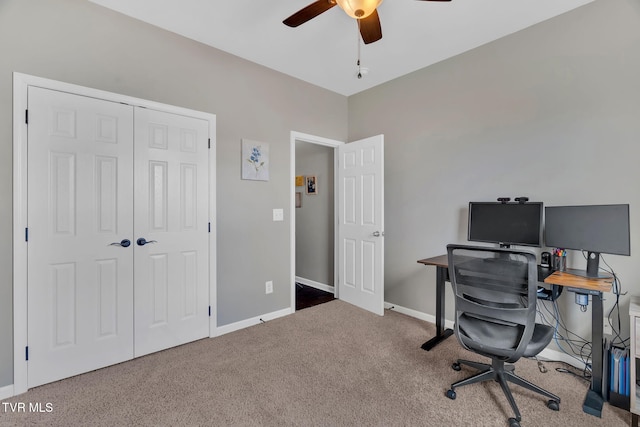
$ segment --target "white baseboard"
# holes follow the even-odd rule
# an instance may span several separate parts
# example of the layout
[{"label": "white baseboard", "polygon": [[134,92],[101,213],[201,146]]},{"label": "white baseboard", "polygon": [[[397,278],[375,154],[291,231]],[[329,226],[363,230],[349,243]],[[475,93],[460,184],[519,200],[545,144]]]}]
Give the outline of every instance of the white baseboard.
[{"label": "white baseboard", "polygon": [[13,384],[6,386],[0,387],[0,400],[9,398],[14,396],[14,388]]},{"label": "white baseboard", "polygon": [[226,325],[218,327],[216,330],[215,336],[219,336],[239,330],[262,323],[262,321],[266,322],[277,318],[292,314],[291,308],[287,308],[281,310],[265,314],[241,321]]},{"label": "white baseboard", "polygon": [[584,363],[569,355],[563,352],[548,348],[546,348],[538,354],[538,358],[549,361],[559,361],[564,362],[581,370],[585,368]]},{"label": "white baseboard", "polygon": [[[384,308],[389,310],[396,311],[403,314],[426,321],[435,325],[436,321],[435,316],[404,307],[392,303],[384,302]],[[449,320],[445,319],[445,328],[454,328],[454,322]]]},{"label": "white baseboard", "polygon": [[[578,360],[563,352],[548,348],[545,348],[538,356],[540,359],[552,361],[561,361],[580,369],[584,369],[584,364]],[[386,302],[384,304],[385,309],[392,310],[430,323],[435,324],[435,316]],[[449,328],[453,329],[455,322],[445,319],[445,328]]]},{"label": "white baseboard", "polygon": [[308,279],[306,279],[301,277],[295,276],[295,281],[298,283],[308,286],[334,294],[335,293],[334,288],[334,286],[329,285],[321,283]]}]

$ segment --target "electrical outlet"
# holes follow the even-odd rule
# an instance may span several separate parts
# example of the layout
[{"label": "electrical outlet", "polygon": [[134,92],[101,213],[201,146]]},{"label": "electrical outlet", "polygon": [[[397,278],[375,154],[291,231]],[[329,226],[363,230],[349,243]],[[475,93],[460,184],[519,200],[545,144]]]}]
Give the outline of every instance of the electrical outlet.
[{"label": "electrical outlet", "polygon": [[273,281],[268,281],[266,282],[265,283],[265,292],[266,294],[270,294],[273,293]]},{"label": "electrical outlet", "polygon": [[611,325],[610,325],[607,317],[604,317],[603,320],[603,335],[613,335],[613,333]]}]

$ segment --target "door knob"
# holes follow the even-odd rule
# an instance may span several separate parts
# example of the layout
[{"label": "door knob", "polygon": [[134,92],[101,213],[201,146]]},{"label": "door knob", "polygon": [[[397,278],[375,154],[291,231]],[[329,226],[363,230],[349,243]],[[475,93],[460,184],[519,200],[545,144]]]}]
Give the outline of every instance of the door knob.
[{"label": "door knob", "polygon": [[116,246],[126,247],[130,246],[131,243],[129,239],[124,239],[119,242],[114,242],[109,245]]},{"label": "door knob", "polygon": [[372,233],[372,236],[376,237],[380,237],[381,235],[384,236],[384,232],[381,233],[380,231],[376,231]]},{"label": "door knob", "polygon": [[157,243],[157,241],[155,240],[151,240],[147,241],[145,238],[141,237],[142,238],[138,238],[136,242],[139,246],[143,246],[147,244],[153,243]]}]

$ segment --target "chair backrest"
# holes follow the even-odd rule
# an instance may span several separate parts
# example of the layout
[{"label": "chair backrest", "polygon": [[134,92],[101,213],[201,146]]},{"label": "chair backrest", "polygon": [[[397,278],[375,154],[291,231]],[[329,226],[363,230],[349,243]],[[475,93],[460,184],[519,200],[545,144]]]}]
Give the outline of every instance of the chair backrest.
[{"label": "chair backrest", "polygon": [[447,246],[449,273],[455,296],[455,333],[463,347],[483,355],[513,362],[521,357],[533,334],[536,315],[537,267],[535,254],[527,251],[451,244]]}]

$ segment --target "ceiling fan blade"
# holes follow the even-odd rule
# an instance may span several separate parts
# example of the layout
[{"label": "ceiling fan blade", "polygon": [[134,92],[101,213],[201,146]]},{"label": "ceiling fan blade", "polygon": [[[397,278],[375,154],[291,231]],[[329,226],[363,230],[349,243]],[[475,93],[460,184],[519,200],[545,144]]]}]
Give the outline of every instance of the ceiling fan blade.
[{"label": "ceiling fan blade", "polygon": [[283,23],[290,27],[296,27],[314,18],[324,12],[336,6],[335,0],[318,0],[313,3],[305,7],[284,20]]},{"label": "ceiling fan blade", "polygon": [[358,22],[361,35],[364,42],[366,44],[372,43],[381,39],[382,37],[382,32],[379,17],[377,10],[373,10],[375,11],[367,17],[363,19],[358,19]]}]

